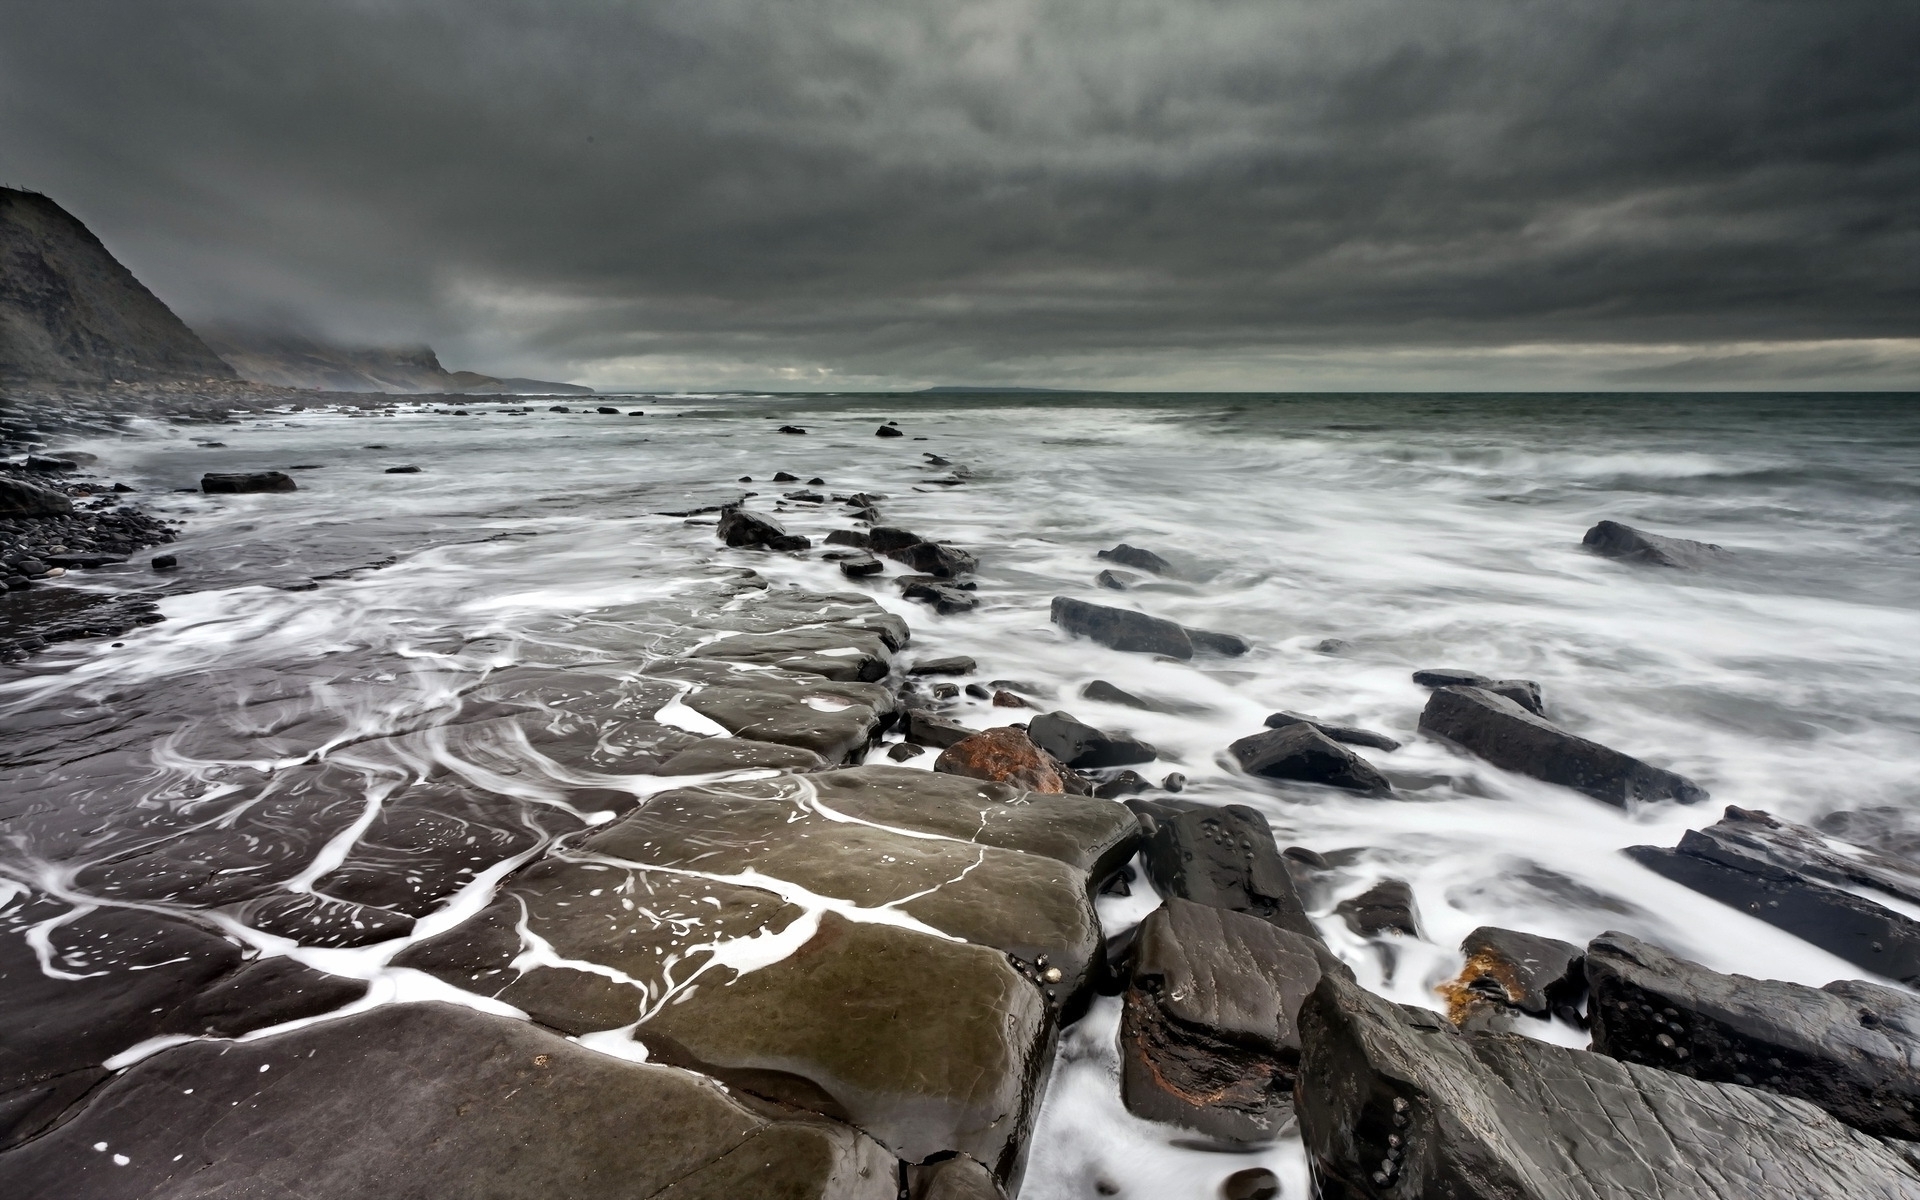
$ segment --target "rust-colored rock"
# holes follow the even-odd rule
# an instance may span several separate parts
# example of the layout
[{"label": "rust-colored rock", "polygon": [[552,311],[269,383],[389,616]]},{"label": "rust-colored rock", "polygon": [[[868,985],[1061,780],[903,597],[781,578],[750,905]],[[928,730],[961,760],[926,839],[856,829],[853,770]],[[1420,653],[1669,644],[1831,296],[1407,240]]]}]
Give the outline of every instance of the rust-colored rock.
[{"label": "rust-colored rock", "polygon": [[935,763],[935,771],[1009,784],[1034,792],[1062,794],[1066,789],[1061,775],[1050,756],[1033,744],[1022,729],[1010,725],[987,730],[967,738],[946,749]]}]

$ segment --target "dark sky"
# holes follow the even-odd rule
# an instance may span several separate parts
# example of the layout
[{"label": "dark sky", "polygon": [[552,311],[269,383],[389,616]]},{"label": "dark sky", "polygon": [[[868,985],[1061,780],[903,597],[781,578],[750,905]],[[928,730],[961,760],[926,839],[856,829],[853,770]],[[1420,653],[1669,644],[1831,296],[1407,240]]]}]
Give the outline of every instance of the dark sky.
[{"label": "dark sky", "polygon": [[1920,386],[1920,5],[1907,0],[942,0],[679,0],[669,3],[482,0],[0,0],[0,182],[46,191],[83,219],[189,321],[236,320],[363,342],[432,341],[450,366],[651,387],[908,387],[937,383],[1219,388]]}]

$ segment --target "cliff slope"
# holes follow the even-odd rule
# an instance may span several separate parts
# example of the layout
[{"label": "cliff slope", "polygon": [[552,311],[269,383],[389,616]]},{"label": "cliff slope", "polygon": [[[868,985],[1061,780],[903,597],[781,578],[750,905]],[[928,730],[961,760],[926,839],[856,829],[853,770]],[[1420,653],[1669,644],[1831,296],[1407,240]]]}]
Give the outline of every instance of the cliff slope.
[{"label": "cliff slope", "polygon": [[154,294],[139,282],[82,223],[44,195],[0,187],[0,379],[97,382],[192,378],[234,378],[234,372]]}]

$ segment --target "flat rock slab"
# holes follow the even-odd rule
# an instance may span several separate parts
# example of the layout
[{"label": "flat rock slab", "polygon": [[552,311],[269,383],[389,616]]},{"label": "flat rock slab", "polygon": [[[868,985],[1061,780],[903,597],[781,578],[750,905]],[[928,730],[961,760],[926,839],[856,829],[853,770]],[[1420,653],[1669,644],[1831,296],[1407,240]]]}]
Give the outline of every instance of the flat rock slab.
[{"label": "flat rock slab", "polygon": [[1624,807],[1632,803],[1671,800],[1689,804],[1707,799],[1707,792],[1689,780],[1562,729],[1511,700],[1478,687],[1446,686],[1433,691],[1419,721],[1420,730],[1453,743],[1498,767],[1572,789],[1602,801]]},{"label": "flat rock slab", "polygon": [[1254,916],[1291,932],[1316,940],[1320,936],[1305,911],[1266,819],[1256,810],[1242,805],[1213,806],[1187,800],[1129,800],[1126,805],[1140,817],[1144,838],[1142,849],[1147,870],[1157,893]]},{"label": "flat rock slab", "polygon": [[1920,999],[1905,991],[1861,981],[1839,981],[1822,988],[1718,973],[1624,934],[1609,931],[1588,946],[1586,972],[1594,990],[1589,1007],[1596,1052],[1717,1082],[1742,1084],[1809,1101],[1849,1125],[1875,1135],[1912,1141],[1920,1138]]},{"label": "flat rock slab", "polygon": [[811,750],[739,737],[707,739],[681,750],[659,766],[654,773],[665,776],[710,774],[753,769],[812,771],[829,765],[824,758]]},{"label": "flat rock slab", "polygon": [[674,1068],[628,1062],[593,1052],[528,1023],[441,1004],[391,1005],[251,1043],[195,1042],[160,1052],[101,1088],[70,1122],[26,1145],[0,1154],[0,1193],[84,1200],[185,1200],[210,1196],[423,1197],[703,1197],[741,1194],[731,1187],[751,1178],[755,1195],[840,1200],[890,1200],[897,1195],[897,1161],[867,1136],[827,1121],[771,1119],[743,1106],[710,1081]]},{"label": "flat rock slab", "polygon": [[1598,555],[1623,561],[1681,569],[1695,569],[1713,565],[1730,557],[1727,551],[1715,544],[1654,534],[1609,520],[1602,520],[1587,531],[1583,538],[1583,547]]},{"label": "flat rock slab", "polygon": [[1309,723],[1297,721],[1234,741],[1228,749],[1245,772],[1266,778],[1318,784],[1375,795],[1391,795],[1391,784],[1377,768]]},{"label": "flat rock slab", "polygon": [[1908,1200],[1920,1197],[1920,1177],[1898,1151],[1833,1119],[1811,1104],[1744,1087],[1716,1084],[1508,1034],[1461,1034],[1436,1013],[1391,1004],[1330,973],[1301,1008],[1300,1124],[1308,1155],[1325,1194],[1359,1197],[1443,1196],[1535,1200]]},{"label": "flat rock slab", "polygon": [[297,484],[291,476],[279,471],[261,471],[242,473],[208,473],[202,476],[201,490],[208,494],[229,493],[290,492],[297,490]]},{"label": "flat rock slab", "polygon": [[1649,869],[1795,935],[1865,969],[1920,987],[1920,922],[1861,893],[1877,890],[1911,904],[1920,892],[1912,867],[1863,850],[1858,856],[1836,854],[1822,845],[1819,835],[1761,812],[1729,806],[1722,820],[1707,829],[1686,832],[1676,848],[1634,846],[1623,851]]},{"label": "flat rock slab", "polygon": [[877,684],[835,682],[815,676],[766,670],[746,672],[731,671],[714,661],[712,671],[700,671],[708,662],[684,660],[660,664],[647,670],[696,683],[681,702],[736,736],[806,749],[831,762],[845,762],[860,755],[892,718],[897,705],[892,693]]},{"label": "flat rock slab", "polygon": [[758,1094],[850,1120],[914,1162],[944,1151],[962,1151],[1006,1174],[1016,1169],[1045,1074],[1056,1013],[1088,990],[1103,951],[1086,869],[1111,871],[1132,851],[1132,816],[1111,803],[1074,797],[1026,795],[1010,788],[899,768],[867,767],[664,792],[567,853],[521,871],[488,909],[455,930],[410,949],[397,961],[514,1005],[572,1034],[627,1027],[660,1059],[696,1067]]},{"label": "flat rock slab", "polygon": [[731,662],[770,666],[789,671],[818,675],[826,679],[867,683],[885,678],[890,668],[891,651],[878,631],[837,626],[793,629],[770,633],[731,633],[692,651],[689,657],[722,659]]},{"label": "flat rock slab", "polygon": [[1174,898],[1141,923],[1120,1029],[1123,1102],[1135,1116],[1185,1125],[1222,1140],[1259,1143],[1276,1138],[1292,1118],[1294,1082],[1301,1048],[1295,1021],[1301,1003],[1314,989],[1331,956],[1315,942],[1246,915]]}]

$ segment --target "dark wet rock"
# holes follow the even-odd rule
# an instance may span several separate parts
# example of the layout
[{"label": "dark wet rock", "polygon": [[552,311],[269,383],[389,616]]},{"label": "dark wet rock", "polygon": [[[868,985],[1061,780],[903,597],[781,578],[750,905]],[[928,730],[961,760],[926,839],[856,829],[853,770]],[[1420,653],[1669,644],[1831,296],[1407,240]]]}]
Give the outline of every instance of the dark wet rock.
[{"label": "dark wet rock", "polygon": [[1060,793],[1066,790],[1062,777],[1051,757],[1033,743],[1022,729],[1004,726],[976,733],[948,747],[934,764],[936,771],[996,782],[1004,782],[1029,791],[1045,793]]},{"label": "dark wet rock", "polygon": [[1389,932],[1417,939],[1420,935],[1412,890],[1405,881],[1385,878],[1357,896],[1344,900],[1336,906],[1335,911],[1355,933],[1363,937],[1376,937]]},{"label": "dark wet rock", "polygon": [[1248,915],[1172,898],[1140,924],[1120,1030],[1123,1102],[1134,1116],[1188,1126],[1220,1140],[1257,1143],[1275,1140],[1292,1116],[1294,1083],[1301,1047],[1295,1019],[1302,1002],[1317,986],[1327,954],[1316,942]]},{"label": "dark wet rock", "polygon": [[1462,1027],[1482,1015],[1512,1009],[1540,1019],[1560,1009],[1577,1005],[1585,990],[1584,951],[1571,943],[1518,931],[1484,925],[1472,931],[1460,945],[1466,960],[1460,975],[1440,989],[1449,1002],[1449,1018]]},{"label": "dark wet rock", "polygon": [[1813,1103],[1843,1122],[1879,1137],[1920,1140],[1920,999],[1909,992],[1861,981],[1838,981],[1821,988],[1715,972],[1622,933],[1608,932],[1593,941],[1586,954],[1594,1051],[1712,1081],[1758,1087]]},{"label": "dark wet rock", "polygon": [[1309,725],[1336,742],[1388,751],[1397,750],[1402,744],[1389,737],[1356,727],[1341,725],[1290,711],[1283,711],[1269,715],[1265,721],[1266,727],[1276,729],[1298,724]]},{"label": "dark wet rock", "polygon": [[1187,783],[1187,777],[1179,772],[1172,772],[1163,778],[1160,786],[1166,791],[1176,793],[1183,791]]},{"label": "dark wet rock", "polygon": [[1604,557],[1630,562],[1682,569],[1695,569],[1712,565],[1729,557],[1728,552],[1718,545],[1648,533],[1610,520],[1602,520],[1586,532],[1582,542],[1585,548]]},{"label": "dark wet rock", "polygon": [[1185,631],[1195,651],[1233,657],[1242,656],[1250,651],[1252,644],[1238,635],[1188,627]]},{"label": "dark wet rock", "polygon": [[546,411],[560,413],[570,413],[572,410],[570,406],[560,405],[552,405]]},{"label": "dark wet rock", "polygon": [[1095,575],[1095,585],[1105,589],[1120,591],[1129,590],[1133,584],[1139,582],[1142,577],[1125,572],[1119,572],[1111,570],[1104,570]]},{"label": "dark wet rock", "polygon": [[25,469],[32,472],[47,473],[65,473],[77,470],[80,464],[72,459],[41,456],[29,454],[25,461]]},{"label": "dark wet rock", "polygon": [[1664,876],[1795,935],[1843,959],[1881,975],[1920,987],[1920,922],[1859,893],[1877,890],[1907,904],[1920,904],[1920,867],[1866,851],[1843,855],[1828,848],[1818,834],[1761,812],[1729,806],[1722,820],[1707,829],[1686,832],[1676,848],[1629,846],[1624,853]]},{"label": "dark wet rock", "polygon": [[716,530],[721,540],[731,547],[761,547],[778,551],[804,550],[812,544],[804,536],[789,534],[778,522],[767,516],[740,508],[733,508],[724,511]]},{"label": "dark wet rock", "polygon": [[943,616],[969,612],[978,607],[979,599],[974,593],[939,577],[920,575],[901,576],[896,581],[904,598],[928,604]]},{"label": "dark wet rock", "polygon": [[966,675],[974,673],[978,668],[975,660],[967,656],[956,655],[932,659],[919,660],[908,667],[908,675]]},{"label": "dark wet rock", "polygon": [[1266,1168],[1246,1168],[1232,1173],[1223,1181],[1220,1193],[1222,1200],[1277,1200],[1281,1192],[1280,1181],[1274,1172]]},{"label": "dark wet rock", "polygon": [[777,432],[782,434],[795,435],[805,435],[807,431],[804,428],[792,425],[783,425],[778,428]]},{"label": "dark wet rock", "polygon": [[1305,913],[1265,817],[1252,808],[1239,805],[1215,806],[1175,799],[1129,800],[1125,804],[1139,816],[1143,837],[1142,852],[1149,875],[1158,894],[1252,915],[1291,932],[1317,939],[1317,931]]},{"label": "dark wet rock", "polygon": [[800,490],[784,494],[784,499],[797,502],[818,504],[824,501],[825,497],[820,493],[808,490]]},{"label": "dark wet rock", "polygon": [[980,731],[921,710],[908,710],[903,719],[903,735],[909,740],[919,744],[944,749],[970,737]]},{"label": "dark wet rock", "polygon": [[[48,974],[22,933],[30,924],[60,916],[67,906],[36,899],[8,911],[0,921],[0,1092],[0,1111],[13,1111],[16,1122],[52,1121],[61,1106],[48,1113],[45,1102],[68,1093],[74,1072],[91,1072],[112,1056],[154,1036],[213,1034],[226,1037],[339,1007],[365,992],[365,984],[322,974],[286,960],[245,961],[242,948],[203,927],[138,909],[100,908],[46,931],[50,966],[64,978]],[[31,1136],[34,1128],[0,1128],[0,1142]]]},{"label": "dark wet rock", "polygon": [[1890,1200],[1920,1195],[1920,1179],[1898,1151],[1834,1121],[1812,1105],[1751,1089],[1709,1083],[1511,1034],[1468,1034],[1455,1031],[1438,1013],[1392,1005],[1337,974],[1326,974],[1300,1011],[1299,1122],[1309,1159],[1324,1194],[1352,1197],[1449,1196],[1533,1200]]},{"label": "dark wet rock", "polygon": [[1083,687],[1080,694],[1085,699],[1139,709],[1146,711],[1162,711],[1152,703],[1130,693],[1104,680],[1094,680]]},{"label": "dark wet rock", "polygon": [[898,428],[892,425],[883,425],[877,429],[876,436],[883,438],[899,438],[905,436],[903,432]]},{"label": "dark wet rock", "polygon": [[411,474],[420,472],[421,468],[416,465],[402,465],[400,466],[390,467],[385,469],[384,473],[389,474]]},{"label": "dark wet rock", "polygon": [[246,473],[209,473],[202,475],[201,490],[206,493],[234,493],[289,492],[297,490],[297,485],[291,477],[280,471],[262,471]]},{"label": "dark wet rock", "polygon": [[990,699],[993,693],[986,685],[978,683],[968,683],[964,689],[965,694],[973,698],[985,700]]},{"label": "dark wet rock", "polygon": [[1097,552],[1098,558],[1157,575],[1168,575],[1173,573],[1172,565],[1154,552],[1121,543],[1113,548]]},{"label": "dark wet rock", "polygon": [[805,481],[808,485],[813,487],[824,486],[827,481],[822,477],[815,476]]},{"label": "dark wet rock", "polygon": [[1095,785],[1093,795],[1106,799],[1116,799],[1152,790],[1152,783],[1137,772],[1130,770],[1123,770],[1112,776],[1104,779]]},{"label": "dark wet rock", "polygon": [[742,738],[713,738],[703,740],[676,753],[656,768],[655,774],[666,776],[707,774],[741,770],[767,768],[801,771],[817,770],[828,765],[827,760],[811,750]]},{"label": "dark wet rock", "polygon": [[1012,708],[1031,708],[1035,706],[1016,693],[1003,689],[995,689],[990,700],[993,707]]},{"label": "dark wet rock", "polygon": [[884,564],[878,559],[869,554],[861,554],[840,560],[838,565],[842,574],[848,578],[863,578],[881,574],[884,570]]},{"label": "dark wet rock", "polygon": [[1135,611],[1096,605],[1066,597],[1054,597],[1051,607],[1051,620],[1069,634],[1084,637],[1116,650],[1164,655],[1179,659],[1190,659],[1196,651],[1187,630],[1175,623]]},{"label": "dark wet rock", "polygon": [[896,762],[906,761],[926,753],[926,747],[910,742],[901,742],[894,744],[888,748],[887,753],[888,758]]},{"label": "dark wet rock", "polygon": [[863,532],[851,530],[833,530],[824,539],[826,544],[848,546],[860,549],[866,549],[869,545],[869,535]]},{"label": "dark wet rock", "polygon": [[851,1128],[813,1119],[771,1118],[727,1095],[710,1080],[664,1066],[626,1062],[581,1047],[529,1023],[438,1003],[396,1004],[245,1044],[195,1043],[163,1050],[96,1091],[69,1123],[0,1157],[0,1190],[15,1196],[59,1196],[79,1200],[182,1200],[212,1196],[442,1196],[699,1197],[738,1195],[742,1183],[761,1195],[830,1200],[894,1200],[898,1167],[894,1156]]},{"label": "dark wet rock", "polygon": [[937,700],[947,700],[957,698],[961,693],[960,685],[949,682],[941,682],[931,685],[930,691],[932,696]]},{"label": "dark wet rock", "polygon": [[1414,683],[1431,688],[1454,686],[1477,687],[1504,697],[1537,715],[1544,715],[1544,705],[1541,685],[1535,681],[1516,679],[1494,679],[1471,672],[1452,669],[1432,669],[1413,672]]},{"label": "dark wet rock", "polygon": [[1351,643],[1345,640],[1336,638],[1327,638],[1315,644],[1313,648],[1314,652],[1326,655],[1338,655],[1344,653],[1352,648]]},{"label": "dark wet rock", "polygon": [[787,471],[782,470],[776,472],[772,477],[772,481],[776,483],[799,482],[799,477]]},{"label": "dark wet rock", "polygon": [[1447,686],[1433,691],[1418,723],[1422,732],[1440,737],[1502,768],[1576,790],[1594,798],[1624,807],[1634,802],[1674,801],[1691,804],[1707,798],[1707,793],[1689,780],[1564,730],[1506,698],[1477,687]]},{"label": "dark wet rock", "polygon": [[0,474],[0,518],[33,518],[63,515],[72,512],[72,502],[68,497],[57,491]]},{"label": "dark wet rock", "polygon": [[1106,732],[1079,721],[1064,711],[1055,711],[1035,718],[1029,723],[1027,733],[1034,744],[1069,766],[1079,769],[1096,769],[1153,761],[1159,754],[1150,744],[1126,735]]},{"label": "dark wet rock", "polygon": [[890,555],[895,551],[903,550],[921,543],[925,540],[910,531],[896,527],[884,526],[875,526],[866,534],[868,548],[876,552]]},{"label": "dark wet rock", "polygon": [[971,553],[942,543],[920,542],[912,545],[883,551],[887,556],[908,566],[918,573],[942,579],[950,579],[973,572],[977,567],[977,560]]},{"label": "dark wet rock", "polygon": [[924,1165],[908,1165],[904,1172],[906,1187],[904,1200],[1008,1200],[990,1170],[971,1158],[961,1155]]},{"label": "dark wet rock", "polygon": [[1391,786],[1384,775],[1357,754],[1332,740],[1314,725],[1300,722],[1265,731],[1235,741],[1228,748],[1244,771],[1267,778],[1319,784],[1374,794],[1391,794]]}]

